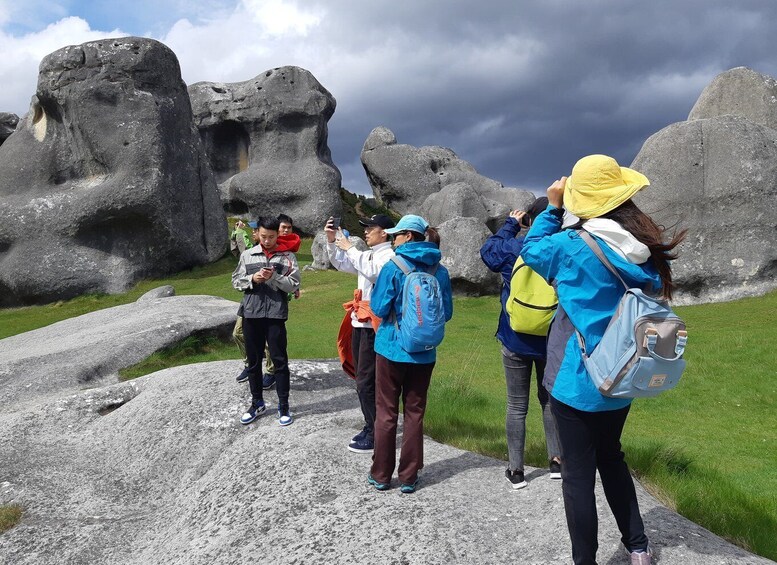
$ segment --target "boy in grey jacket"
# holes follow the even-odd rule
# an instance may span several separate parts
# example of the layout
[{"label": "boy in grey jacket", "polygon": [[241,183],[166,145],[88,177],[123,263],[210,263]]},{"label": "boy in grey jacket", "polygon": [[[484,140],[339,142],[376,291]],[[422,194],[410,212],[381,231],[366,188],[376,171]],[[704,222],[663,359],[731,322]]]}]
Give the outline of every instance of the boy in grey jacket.
[{"label": "boy in grey jacket", "polygon": [[266,409],[263,397],[262,380],[262,362],[266,343],[275,368],[276,388],[278,399],[278,418],[280,425],[285,426],[293,422],[289,407],[289,375],[287,349],[287,335],[285,323],[288,317],[288,294],[297,291],[300,285],[300,274],[295,255],[291,252],[279,250],[278,243],[279,220],[273,218],[262,218],[258,222],[249,224],[256,231],[259,244],[241,254],[239,262],[232,276],[233,287],[244,292],[239,313],[244,319],[243,328],[248,358],[249,383],[252,396],[251,406],[241,418],[241,424],[249,424],[258,418]]}]

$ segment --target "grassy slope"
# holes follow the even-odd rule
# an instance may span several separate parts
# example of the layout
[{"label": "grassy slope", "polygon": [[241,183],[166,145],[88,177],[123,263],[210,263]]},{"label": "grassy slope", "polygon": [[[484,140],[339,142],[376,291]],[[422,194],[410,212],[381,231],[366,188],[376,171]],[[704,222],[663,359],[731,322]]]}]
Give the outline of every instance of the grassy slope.
[{"label": "grassy slope", "polygon": [[[777,456],[776,365],[770,348],[777,336],[771,313],[777,310],[777,292],[764,297],[722,304],[677,308],[689,326],[688,370],[679,388],[658,398],[635,402],[624,435],[624,447],[630,464],[659,497],[691,519],[741,545],[775,560],[777,556]],[[506,459],[504,382],[498,343],[494,336],[499,305],[496,297],[455,298],[455,316],[446,330],[430,392],[426,431],[438,440],[500,458]],[[302,299],[292,302],[289,327],[289,353],[292,358],[335,357],[334,341],[343,311],[340,304],[349,298],[355,279],[342,273],[304,271]],[[131,301],[158,284],[174,284],[177,294],[211,294],[238,301],[240,295],[229,287],[228,276],[236,261],[229,258],[209,266],[182,273],[163,281],[145,282],[124,296],[83,297],[61,304],[0,311],[0,336],[10,335],[88,311]],[[198,343],[189,342],[175,351],[162,353],[125,374],[128,378],[174,364],[238,357],[236,347],[218,342]],[[546,461],[539,406],[533,398],[528,418],[527,463],[544,468]],[[306,240],[298,257],[301,263],[310,263],[310,240]]]}]

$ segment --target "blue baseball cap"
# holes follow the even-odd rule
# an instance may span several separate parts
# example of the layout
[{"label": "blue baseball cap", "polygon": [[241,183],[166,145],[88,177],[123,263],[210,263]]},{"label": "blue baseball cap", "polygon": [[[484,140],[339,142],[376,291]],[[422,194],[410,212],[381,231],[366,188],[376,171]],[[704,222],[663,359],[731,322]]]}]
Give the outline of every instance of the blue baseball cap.
[{"label": "blue baseball cap", "polygon": [[428,222],[421,217],[416,215],[404,215],[399,221],[395,227],[386,229],[386,233],[393,235],[405,231],[412,231],[420,234],[424,234],[429,226]]},{"label": "blue baseball cap", "polygon": [[250,221],[246,224],[253,229],[258,229],[259,227],[259,222],[257,221]]}]

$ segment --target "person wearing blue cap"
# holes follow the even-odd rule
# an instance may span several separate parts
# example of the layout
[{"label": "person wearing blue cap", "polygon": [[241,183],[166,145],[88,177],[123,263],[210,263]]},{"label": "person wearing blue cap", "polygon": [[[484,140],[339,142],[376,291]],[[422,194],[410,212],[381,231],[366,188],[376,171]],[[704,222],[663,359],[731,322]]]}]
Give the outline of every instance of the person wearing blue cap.
[{"label": "person wearing blue cap", "polygon": [[[396,435],[400,397],[403,403],[404,425],[398,472],[401,492],[408,494],[415,492],[418,484],[418,473],[423,466],[423,421],[432,371],[436,361],[436,347],[431,346],[412,352],[405,349],[401,326],[408,321],[403,318],[403,291],[406,278],[415,275],[416,271],[431,274],[436,280],[435,289],[445,321],[451,320],[453,312],[451,281],[447,269],[440,264],[439,233],[418,215],[407,215],[402,217],[395,227],[384,230],[392,235],[396,256],[383,267],[374,285],[371,300],[371,307],[375,315],[382,319],[375,338],[376,366],[376,418],[375,422],[373,462],[367,481],[381,492],[389,489],[396,462]],[[409,275],[404,271],[409,267],[413,268]],[[418,298],[419,315],[422,304]]]}]

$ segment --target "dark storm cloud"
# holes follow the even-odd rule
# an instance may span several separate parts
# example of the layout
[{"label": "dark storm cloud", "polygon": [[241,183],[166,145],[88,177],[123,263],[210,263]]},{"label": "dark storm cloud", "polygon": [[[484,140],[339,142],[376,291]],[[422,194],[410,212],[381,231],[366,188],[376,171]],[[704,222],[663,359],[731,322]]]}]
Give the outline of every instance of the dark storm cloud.
[{"label": "dark storm cloud", "polygon": [[[330,125],[330,145],[349,189],[365,190],[367,186],[357,158],[363,142],[372,127],[383,125],[393,130],[400,143],[446,145],[484,174],[511,186],[542,188],[561,174],[567,174],[576,159],[591,152],[609,153],[625,164],[630,163],[648,136],[671,123],[685,119],[702,90],[718,73],[741,64],[770,75],[777,74],[773,22],[777,20],[777,3],[769,0],[733,3],[660,1],[642,3],[616,1],[546,2],[526,6],[513,2],[433,2],[390,4],[369,2],[354,10],[349,1],[331,4],[323,27],[344,50],[373,53],[373,65],[361,67],[361,76],[333,81],[348,88],[335,93],[339,107]],[[318,76],[326,86],[327,76]]]}]

